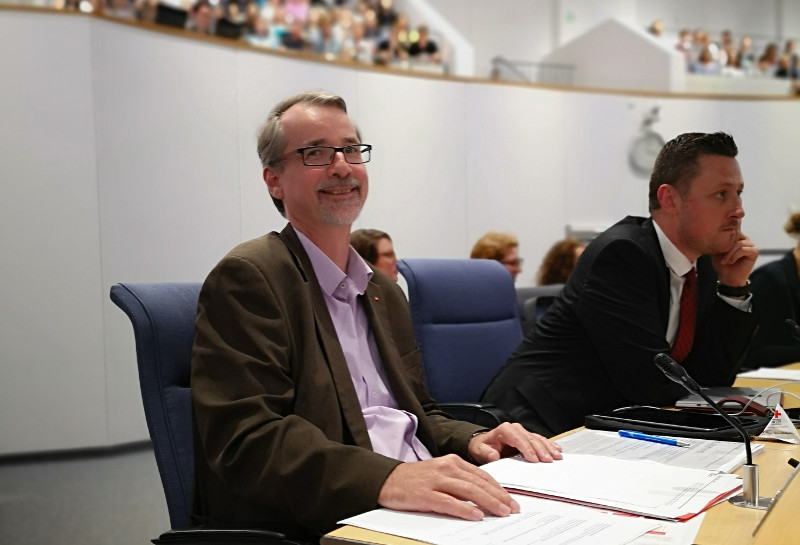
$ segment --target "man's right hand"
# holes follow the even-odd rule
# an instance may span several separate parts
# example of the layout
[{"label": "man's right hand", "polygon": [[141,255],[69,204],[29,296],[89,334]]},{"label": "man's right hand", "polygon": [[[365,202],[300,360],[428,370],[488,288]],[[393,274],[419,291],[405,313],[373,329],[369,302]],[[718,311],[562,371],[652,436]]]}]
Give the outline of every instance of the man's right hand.
[{"label": "man's right hand", "polygon": [[432,512],[454,516],[466,520],[477,521],[482,519],[485,511],[496,516],[505,516],[519,511],[519,504],[487,473],[453,454],[424,461],[400,464],[390,473],[379,493],[378,502],[380,506],[398,510],[426,512]]}]

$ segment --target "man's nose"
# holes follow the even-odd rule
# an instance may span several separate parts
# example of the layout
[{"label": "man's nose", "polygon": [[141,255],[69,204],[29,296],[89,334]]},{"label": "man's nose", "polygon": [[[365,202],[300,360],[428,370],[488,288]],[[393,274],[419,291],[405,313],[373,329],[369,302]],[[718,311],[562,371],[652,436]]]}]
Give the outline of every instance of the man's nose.
[{"label": "man's nose", "polygon": [[345,159],[343,151],[335,151],[333,161],[329,167],[335,174],[341,177],[347,177],[351,171],[350,165]]}]

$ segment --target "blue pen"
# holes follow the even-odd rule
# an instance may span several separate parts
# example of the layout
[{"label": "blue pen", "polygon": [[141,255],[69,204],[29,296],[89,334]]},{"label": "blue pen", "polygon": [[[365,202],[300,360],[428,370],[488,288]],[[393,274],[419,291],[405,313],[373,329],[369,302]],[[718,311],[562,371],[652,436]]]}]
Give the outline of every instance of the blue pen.
[{"label": "blue pen", "polygon": [[618,431],[619,436],[629,438],[676,446],[683,447],[690,447],[689,443],[674,439],[655,436],[633,431],[623,430]]}]

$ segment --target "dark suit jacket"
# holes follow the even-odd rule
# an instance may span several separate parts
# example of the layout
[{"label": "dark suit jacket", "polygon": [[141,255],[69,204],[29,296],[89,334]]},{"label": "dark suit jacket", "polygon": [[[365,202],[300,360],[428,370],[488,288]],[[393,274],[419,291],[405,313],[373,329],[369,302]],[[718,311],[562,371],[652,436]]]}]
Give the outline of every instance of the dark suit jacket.
[{"label": "dark suit jacket", "polygon": [[[669,308],[669,273],[651,219],[627,217],[603,233],[587,247],[558,297],[534,329],[524,340],[484,393],[483,399],[496,404],[528,428],[548,436],[583,425],[585,415],[634,404],[662,406],[671,404],[686,392],[678,385],[669,381],[653,364],[654,356],[660,352],[670,353],[670,346],[666,339]],[[692,351],[683,363],[689,372],[701,385],[730,385],[755,327],[755,315],[734,308],[716,295],[716,276],[708,256],[698,259],[698,318]]]},{"label": "dark suit jacket", "polygon": [[[381,486],[398,461],[373,452],[357,396],[331,319],[309,259],[291,225],[280,234],[272,233],[245,243],[232,250],[211,272],[201,290],[192,359],[191,390],[194,410],[195,470],[193,521],[214,525],[264,526],[275,522],[296,525],[317,534],[329,531],[342,518],[375,508]],[[418,437],[434,456],[452,451],[467,459],[467,443],[478,426],[452,420],[439,411],[426,391],[406,299],[396,284],[384,275],[375,272],[362,300],[384,363],[388,380],[399,406],[419,418]]]},{"label": "dark suit jacket", "polygon": [[794,254],[790,251],[781,259],[764,265],[753,271],[750,277],[755,304],[758,306],[760,318],[759,326],[745,361],[745,366],[753,368],[783,365],[800,361],[800,341],[794,339],[784,321],[788,318],[800,321],[800,281]]}]

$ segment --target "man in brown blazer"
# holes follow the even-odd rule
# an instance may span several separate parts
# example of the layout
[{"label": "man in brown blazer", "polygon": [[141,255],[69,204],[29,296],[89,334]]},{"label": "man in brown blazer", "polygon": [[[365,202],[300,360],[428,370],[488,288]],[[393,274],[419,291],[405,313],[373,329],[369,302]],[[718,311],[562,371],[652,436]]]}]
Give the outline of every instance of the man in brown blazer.
[{"label": "man in brown blazer", "polygon": [[209,274],[200,296],[192,361],[191,387],[194,413],[195,475],[193,521],[213,526],[255,526],[288,525],[317,536],[333,528],[340,519],[378,507],[435,512],[478,521],[485,511],[502,517],[518,510],[520,506],[490,477],[475,465],[519,452],[531,461],[549,462],[561,457],[559,446],[512,423],[489,430],[452,419],[438,409],[426,390],[405,297],[394,281],[367,265],[349,245],[350,228],[366,199],[368,187],[366,164],[372,148],[362,142],[341,98],[318,91],[289,97],[274,108],[260,134],[258,148],[267,187],[276,206],[290,222],[284,230],[238,245]]}]

